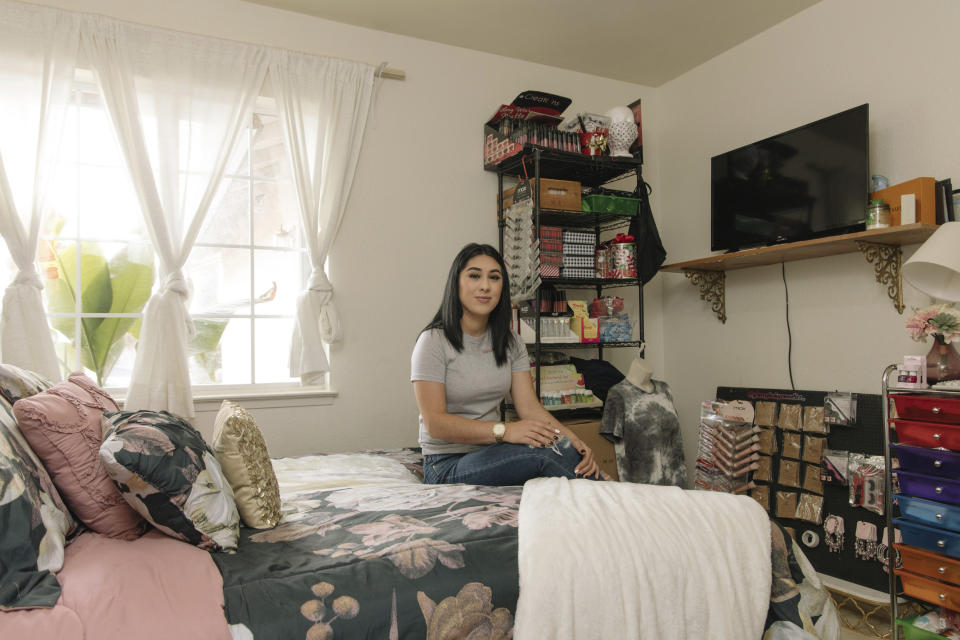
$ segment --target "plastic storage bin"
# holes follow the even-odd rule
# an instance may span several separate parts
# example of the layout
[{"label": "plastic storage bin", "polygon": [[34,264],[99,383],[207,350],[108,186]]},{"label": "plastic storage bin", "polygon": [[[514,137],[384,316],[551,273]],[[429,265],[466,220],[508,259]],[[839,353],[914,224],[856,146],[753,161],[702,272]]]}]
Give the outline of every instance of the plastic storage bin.
[{"label": "plastic storage bin", "polygon": [[632,340],[632,326],[628,314],[621,314],[613,316],[601,316],[596,319],[599,321],[599,339],[601,343],[606,342],[628,342]]},{"label": "plastic storage bin", "polygon": [[960,399],[934,396],[892,395],[896,417],[902,419],[927,422],[960,423]]},{"label": "plastic storage bin", "polygon": [[955,478],[960,477],[960,453],[939,449],[932,449],[910,445],[894,444],[891,451],[897,458],[900,464],[900,468],[905,471]]},{"label": "plastic storage bin", "polygon": [[[960,533],[949,531],[945,529],[923,525],[908,521],[901,518],[895,518],[894,524],[901,532],[904,544],[929,550],[955,558],[960,558]],[[960,597],[956,603],[960,606]]]},{"label": "plastic storage bin", "polygon": [[[615,214],[629,216],[637,215],[639,199],[626,195],[604,193],[585,195],[582,198],[582,212]],[[629,194],[629,192],[623,192],[623,194]]]},{"label": "plastic storage bin", "polygon": [[960,504],[960,481],[941,477],[907,472],[900,470],[893,470],[899,481],[901,493],[940,502],[946,502],[952,504]]},{"label": "plastic storage bin", "polygon": [[960,609],[960,588],[919,576],[903,570],[895,570],[896,575],[900,577],[902,582],[904,593],[909,596],[934,604],[938,604],[953,610]]},{"label": "plastic storage bin", "polygon": [[897,501],[902,517],[923,524],[940,527],[954,531],[960,532],[960,506],[956,506],[938,502],[900,494],[894,494],[893,498]]},{"label": "plastic storage bin", "polygon": [[897,543],[895,547],[900,553],[904,570],[917,574],[954,584],[960,584],[960,561],[947,558],[934,552]]},{"label": "plastic storage bin", "polygon": [[899,443],[927,447],[941,447],[960,452],[960,426],[955,425],[894,419],[894,423]]},{"label": "plastic storage bin", "polygon": [[898,620],[897,623],[902,629],[903,636],[905,640],[948,640],[945,636],[913,626],[913,622],[918,616],[913,616],[909,618]]}]

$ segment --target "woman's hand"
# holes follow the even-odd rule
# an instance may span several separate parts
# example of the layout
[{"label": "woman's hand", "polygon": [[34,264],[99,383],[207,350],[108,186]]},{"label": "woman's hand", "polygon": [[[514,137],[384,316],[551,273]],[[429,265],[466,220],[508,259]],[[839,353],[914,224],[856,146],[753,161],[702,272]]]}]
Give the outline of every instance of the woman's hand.
[{"label": "woman's hand", "polygon": [[540,447],[552,446],[559,438],[561,433],[550,424],[544,421],[529,419],[525,419],[505,424],[506,430],[504,437],[504,441],[517,444],[525,444]]},{"label": "woman's hand", "polygon": [[575,473],[583,477],[594,476],[600,478],[600,469],[591,448],[589,447],[571,431],[561,425],[562,431],[562,435],[565,435],[577,451],[581,453],[582,459],[575,469]]}]

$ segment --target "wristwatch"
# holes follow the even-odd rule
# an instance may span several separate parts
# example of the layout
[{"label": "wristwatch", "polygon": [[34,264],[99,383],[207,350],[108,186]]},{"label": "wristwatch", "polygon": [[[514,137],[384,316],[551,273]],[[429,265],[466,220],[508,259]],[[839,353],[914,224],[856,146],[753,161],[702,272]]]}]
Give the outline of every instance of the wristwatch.
[{"label": "wristwatch", "polygon": [[505,424],[501,423],[496,423],[492,428],[496,443],[503,443],[505,434],[506,428]]}]

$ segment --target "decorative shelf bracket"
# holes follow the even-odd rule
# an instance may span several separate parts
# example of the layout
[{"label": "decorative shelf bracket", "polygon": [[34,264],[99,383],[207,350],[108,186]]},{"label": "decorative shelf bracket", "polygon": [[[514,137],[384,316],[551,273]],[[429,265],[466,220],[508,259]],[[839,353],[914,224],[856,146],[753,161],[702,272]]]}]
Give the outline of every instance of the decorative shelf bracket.
[{"label": "decorative shelf bracket", "polygon": [[723,324],[726,320],[725,305],[725,271],[684,269],[684,274],[694,285],[698,286],[700,299],[709,302],[712,310]]},{"label": "decorative shelf bracket", "polygon": [[902,253],[901,247],[896,245],[889,245],[858,241],[857,245],[869,263],[873,264],[877,283],[887,286],[887,293],[898,313],[902,315],[904,308],[903,300],[901,271]]}]

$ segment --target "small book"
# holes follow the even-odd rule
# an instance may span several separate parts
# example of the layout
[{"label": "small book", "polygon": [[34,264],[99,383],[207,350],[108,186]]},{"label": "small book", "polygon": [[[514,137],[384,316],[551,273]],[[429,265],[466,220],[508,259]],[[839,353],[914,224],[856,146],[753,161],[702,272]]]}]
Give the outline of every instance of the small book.
[{"label": "small book", "polygon": [[956,216],[953,205],[953,197],[952,182],[950,178],[942,180],[938,180],[935,185],[936,205],[936,220],[937,224],[956,220]]}]

